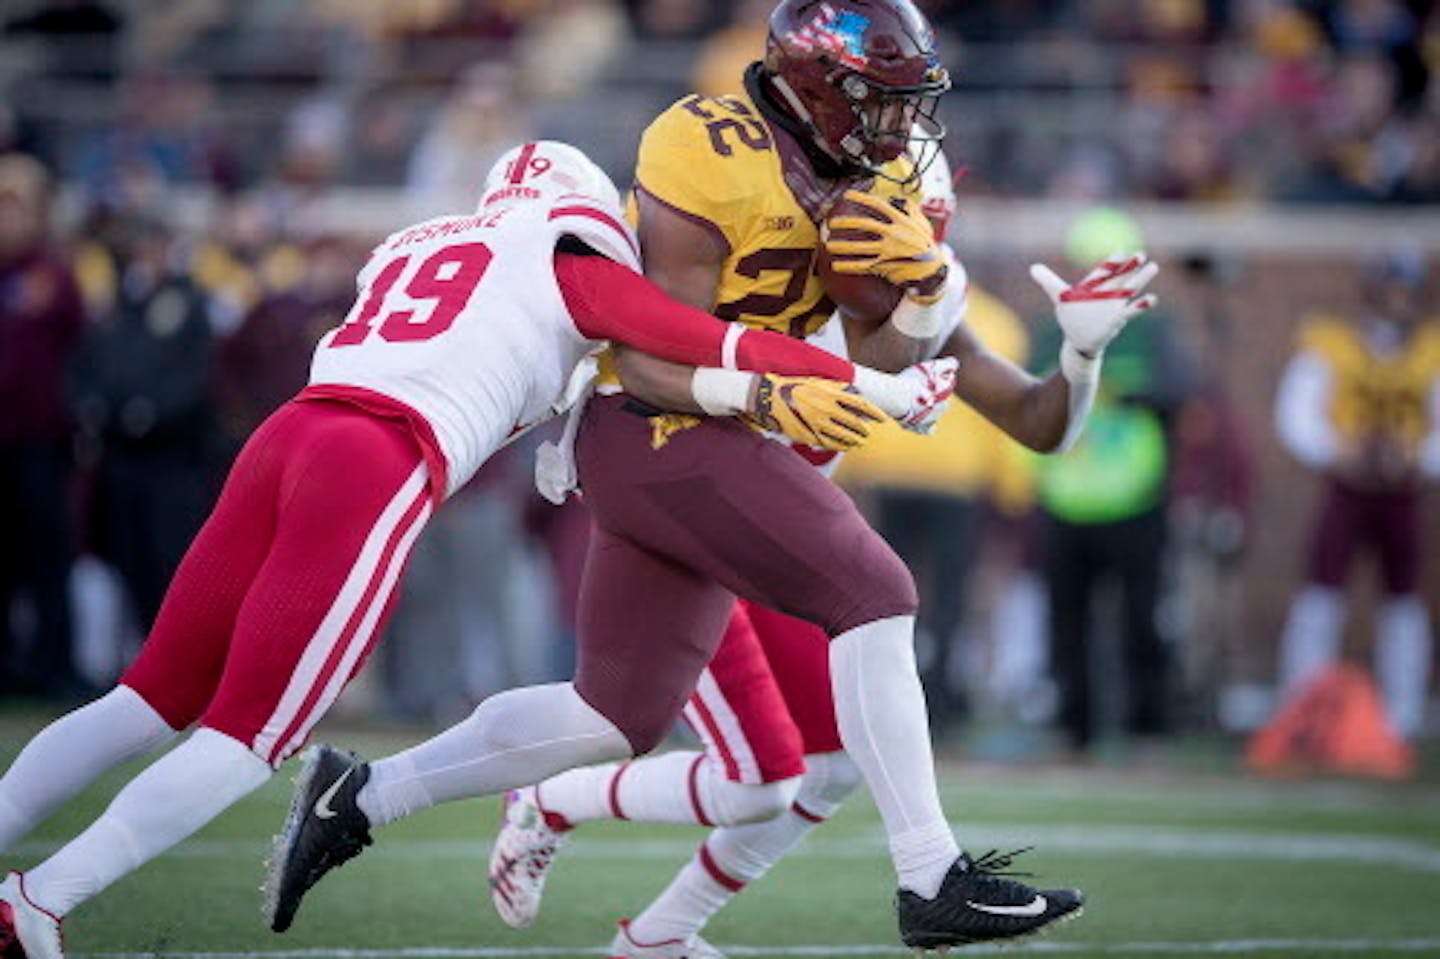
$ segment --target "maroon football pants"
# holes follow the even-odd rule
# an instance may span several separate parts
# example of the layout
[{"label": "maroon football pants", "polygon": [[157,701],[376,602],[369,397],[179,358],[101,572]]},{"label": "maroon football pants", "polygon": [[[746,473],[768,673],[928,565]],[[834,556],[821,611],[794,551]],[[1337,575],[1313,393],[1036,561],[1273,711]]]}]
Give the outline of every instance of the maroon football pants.
[{"label": "maroon football pants", "polygon": [[699,426],[676,433],[660,449],[651,449],[652,425],[624,395],[592,399],[576,440],[580,482],[595,523],[581,588],[578,628],[579,654],[576,684],[581,695],[622,730],[638,753],[650,750],[670,728],[718,646],[736,596],[816,624],[832,637],[879,618],[914,614],[918,598],[908,569],[859,513],[850,498],[787,447],[767,439],[731,418],[704,418]]},{"label": "maroon football pants", "polygon": [[1419,489],[1414,487],[1377,491],[1359,490],[1333,478],[1328,483],[1314,528],[1307,563],[1307,575],[1311,582],[1336,589],[1344,587],[1355,557],[1369,547],[1373,547],[1379,559],[1382,581],[1386,593],[1393,596],[1408,595],[1418,590],[1420,567],[1420,532]]}]

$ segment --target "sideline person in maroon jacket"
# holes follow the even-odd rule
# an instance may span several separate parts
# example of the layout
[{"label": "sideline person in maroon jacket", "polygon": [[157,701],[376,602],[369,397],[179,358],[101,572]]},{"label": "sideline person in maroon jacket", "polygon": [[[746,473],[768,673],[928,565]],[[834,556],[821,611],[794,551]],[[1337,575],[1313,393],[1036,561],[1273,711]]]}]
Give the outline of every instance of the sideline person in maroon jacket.
[{"label": "sideline person in maroon jacket", "polygon": [[0,155],[0,527],[5,545],[0,551],[0,611],[5,611],[17,594],[29,595],[35,612],[35,628],[22,662],[13,663],[9,618],[0,614],[0,691],[65,692],[75,685],[71,656],[71,632],[67,585],[72,556],[71,520],[67,502],[71,472],[70,427],[64,399],[65,368],[84,323],[83,303],[69,263],[49,244],[51,192],[48,174],[38,161],[20,153]]}]

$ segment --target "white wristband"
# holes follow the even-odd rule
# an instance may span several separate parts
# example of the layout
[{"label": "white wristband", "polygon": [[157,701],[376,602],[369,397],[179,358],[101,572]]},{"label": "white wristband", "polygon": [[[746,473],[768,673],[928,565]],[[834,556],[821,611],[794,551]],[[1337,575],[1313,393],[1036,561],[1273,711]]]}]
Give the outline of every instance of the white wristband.
[{"label": "white wristband", "polygon": [[756,374],[744,371],[704,367],[696,369],[692,375],[691,390],[693,400],[708,414],[714,416],[734,415],[748,410],[751,391]]},{"label": "white wristband", "polygon": [[1086,356],[1067,340],[1063,343],[1060,353],[1060,368],[1067,381],[1073,384],[1090,383],[1098,379],[1103,353],[1098,352],[1092,356]]},{"label": "white wristband", "polygon": [[924,305],[907,295],[902,297],[899,303],[891,313],[889,321],[898,331],[911,339],[928,340],[940,334],[945,317],[944,304],[945,298],[941,297],[929,305]]}]

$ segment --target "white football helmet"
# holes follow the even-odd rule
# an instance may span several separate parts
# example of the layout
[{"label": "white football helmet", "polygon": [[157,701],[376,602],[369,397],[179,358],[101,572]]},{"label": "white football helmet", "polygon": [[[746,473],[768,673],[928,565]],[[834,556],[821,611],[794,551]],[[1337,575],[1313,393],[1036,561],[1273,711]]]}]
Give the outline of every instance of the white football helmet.
[{"label": "white football helmet", "polygon": [[508,151],[495,162],[486,178],[479,207],[512,198],[526,198],[534,189],[551,194],[563,193],[584,195],[611,210],[621,207],[620,194],[610,178],[579,149],[558,141],[541,140],[524,143]]}]

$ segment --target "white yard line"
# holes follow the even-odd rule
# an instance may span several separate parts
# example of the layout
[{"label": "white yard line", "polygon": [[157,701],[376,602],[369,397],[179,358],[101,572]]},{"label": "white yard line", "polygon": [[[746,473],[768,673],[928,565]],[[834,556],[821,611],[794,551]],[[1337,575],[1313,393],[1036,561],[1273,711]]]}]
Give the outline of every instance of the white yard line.
[{"label": "white yard line", "polygon": [[[1075,942],[1041,942],[1011,946],[966,946],[960,956],[1009,954],[1062,955],[1082,954],[1089,955],[1217,955],[1260,952],[1309,951],[1343,952],[1370,955],[1422,953],[1440,951],[1440,938],[1379,940],[1272,939],[1094,944]],[[476,948],[306,949],[277,951],[163,952],[164,959],[561,959],[605,955],[605,948],[543,946],[519,948],[480,947]],[[891,945],[795,945],[787,946],[726,946],[727,955],[763,957],[851,957],[900,955],[909,952]],[[72,959],[155,959],[156,953],[101,953],[77,954]]]},{"label": "white yard line", "polygon": [[1292,781],[1135,771],[1132,777],[1120,770],[1028,771],[1011,766],[958,765],[947,769],[940,786],[947,806],[973,800],[1002,800],[1009,803],[1050,806],[1056,801],[1102,802],[1108,800],[1136,806],[1150,803],[1177,804],[1187,810],[1252,810],[1264,806],[1283,805],[1288,811],[1303,812],[1373,814],[1378,807],[1404,812],[1432,810],[1440,800],[1440,789],[1410,784],[1400,787],[1353,781]]},{"label": "white yard line", "polygon": [[[1166,858],[1183,857],[1261,862],[1325,862],[1383,866],[1424,873],[1440,873],[1440,846],[1381,835],[1281,832],[1173,827],[1112,827],[1083,824],[992,824],[959,827],[958,834],[963,844],[973,850],[1034,845],[1047,852],[1120,854]],[[599,860],[682,860],[694,853],[696,839],[652,840],[594,839],[576,838],[567,848],[563,857]],[[390,839],[380,841],[368,855],[373,859],[484,862],[489,856],[489,843]],[[817,860],[858,860],[885,856],[884,836],[877,830],[861,836],[827,839],[823,833],[791,854],[790,858]],[[173,858],[233,860],[265,857],[270,845],[256,840],[198,840],[189,841],[166,855]],[[42,857],[60,847],[56,842],[25,841],[9,852],[14,856]]]}]

